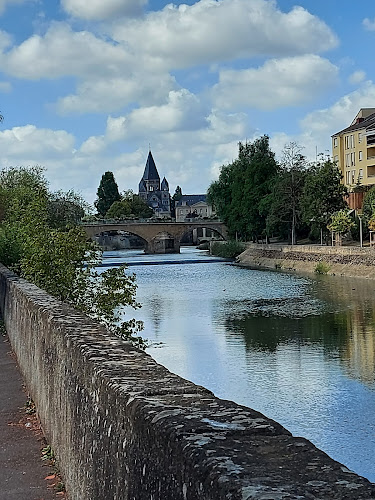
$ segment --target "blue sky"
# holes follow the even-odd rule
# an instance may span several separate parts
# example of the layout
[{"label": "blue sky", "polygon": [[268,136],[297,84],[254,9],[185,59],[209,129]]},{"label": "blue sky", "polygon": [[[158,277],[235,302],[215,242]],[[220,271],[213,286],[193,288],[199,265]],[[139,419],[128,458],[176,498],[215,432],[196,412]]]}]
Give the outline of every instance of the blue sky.
[{"label": "blue sky", "polygon": [[289,0],[202,0],[171,4],[156,0],[0,0],[0,109],[5,118],[0,127],[0,166],[43,165],[52,189],[74,189],[93,203],[101,176],[107,170],[113,171],[121,191],[127,189],[137,191],[150,144],[160,174],[168,179],[172,194],[178,183],[186,194],[205,192],[210,182],[217,178],[220,166],[237,157],[237,141],[252,140],[263,134],[269,134],[272,148],[279,156],[286,143],[297,140],[310,160],[317,154],[331,149],[330,135],[349,125],[360,107],[375,107],[373,52],[375,44],[375,2],[371,0],[309,0],[297,2]]}]

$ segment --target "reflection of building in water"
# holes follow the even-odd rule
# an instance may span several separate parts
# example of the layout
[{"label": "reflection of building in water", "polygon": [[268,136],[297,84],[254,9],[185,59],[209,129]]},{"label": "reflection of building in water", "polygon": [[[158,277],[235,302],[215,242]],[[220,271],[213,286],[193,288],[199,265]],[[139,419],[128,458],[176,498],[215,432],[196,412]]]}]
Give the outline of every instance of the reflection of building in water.
[{"label": "reflection of building in water", "polygon": [[375,384],[375,308],[373,299],[374,295],[375,284],[370,280],[355,279],[342,277],[330,277],[323,278],[324,287],[323,290],[329,301],[334,304],[339,304],[341,311],[344,307],[346,310],[343,326],[346,330],[346,336],[340,347],[340,358],[349,376],[352,378],[358,379],[367,384]]},{"label": "reflection of building in water", "polygon": [[359,379],[365,383],[375,383],[375,328],[374,319],[367,317],[366,312],[362,309],[356,308],[348,313],[348,339],[344,353],[343,361],[348,370],[349,374],[354,378]]}]

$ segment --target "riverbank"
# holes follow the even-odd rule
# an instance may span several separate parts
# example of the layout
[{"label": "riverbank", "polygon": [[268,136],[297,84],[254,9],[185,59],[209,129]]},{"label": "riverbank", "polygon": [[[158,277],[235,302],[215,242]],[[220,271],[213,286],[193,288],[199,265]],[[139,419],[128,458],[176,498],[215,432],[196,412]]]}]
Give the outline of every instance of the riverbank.
[{"label": "riverbank", "polygon": [[375,279],[375,250],[371,248],[349,247],[337,247],[313,245],[294,245],[296,246],[274,244],[268,245],[248,244],[246,250],[236,258],[236,262],[238,265],[263,269],[274,269],[312,273],[319,272],[323,274]]}]

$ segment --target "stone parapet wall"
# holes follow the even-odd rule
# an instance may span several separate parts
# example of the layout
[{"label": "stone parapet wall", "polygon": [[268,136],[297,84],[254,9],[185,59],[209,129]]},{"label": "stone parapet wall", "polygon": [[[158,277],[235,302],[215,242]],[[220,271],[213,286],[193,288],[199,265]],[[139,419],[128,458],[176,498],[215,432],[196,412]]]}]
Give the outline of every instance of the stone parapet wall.
[{"label": "stone parapet wall", "polygon": [[218,399],[209,391],[171,373],[145,353],[129,344],[111,336],[101,327],[70,307],[56,300],[33,285],[19,278],[0,266],[0,306],[10,340],[31,395],[35,402],[47,438],[57,454],[60,468],[66,483],[70,500],[223,500],[328,498],[357,500],[375,499],[375,486],[349,471],[302,438],[295,438],[282,426],[251,409]]}]

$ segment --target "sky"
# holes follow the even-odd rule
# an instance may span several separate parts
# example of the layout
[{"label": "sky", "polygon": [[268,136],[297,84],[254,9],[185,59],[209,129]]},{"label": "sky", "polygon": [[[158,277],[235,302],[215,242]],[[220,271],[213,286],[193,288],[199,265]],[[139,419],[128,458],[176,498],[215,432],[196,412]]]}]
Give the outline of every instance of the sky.
[{"label": "sky", "polygon": [[285,145],[293,141],[298,143],[309,160],[315,160],[317,152],[330,153],[331,135],[349,125],[361,107],[375,107],[375,90],[373,56],[375,44],[375,0],[300,0],[204,0],[170,3],[154,0],[0,0],[0,110],[5,119],[0,126],[0,167],[42,165],[52,190],[74,190],[93,203],[102,174],[112,170],[121,192],[130,188],[136,193],[150,147],[160,175],[168,179],[171,195],[179,184],[184,194],[204,194],[210,183],[218,178],[220,167],[237,158],[238,141],[252,141],[264,134],[269,135],[271,148],[279,158]]}]

